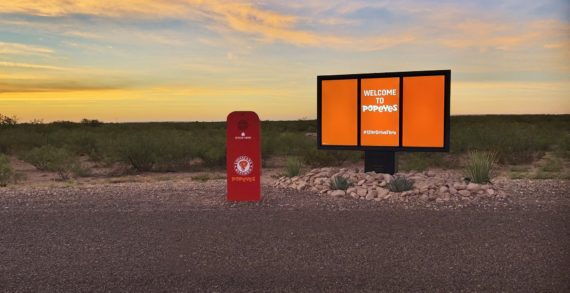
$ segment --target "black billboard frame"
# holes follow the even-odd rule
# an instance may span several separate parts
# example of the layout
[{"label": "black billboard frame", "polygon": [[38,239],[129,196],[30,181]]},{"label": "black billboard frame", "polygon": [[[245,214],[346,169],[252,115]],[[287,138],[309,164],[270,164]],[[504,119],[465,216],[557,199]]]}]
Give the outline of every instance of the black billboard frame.
[{"label": "black billboard frame", "polygon": [[[451,85],[451,70],[445,70],[414,71],[398,72],[370,73],[353,74],[331,75],[317,75],[317,148],[324,150],[356,150],[360,151],[389,152],[449,152],[450,148],[450,107]],[[402,146],[403,98],[403,83],[404,77],[416,77],[418,76],[444,76],[444,140],[443,147],[406,147]],[[400,94],[399,135],[400,137],[399,142],[400,146],[396,147],[376,146],[360,146],[361,135],[360,122],[361,86],[361,80],[368,78],[387,78],[389,77],[400,77]],[[356,79],[358,92],[357,95],[357,128],[357,146],[322,145],[322,81],[327,80],[343,80],[345,79]]]}]

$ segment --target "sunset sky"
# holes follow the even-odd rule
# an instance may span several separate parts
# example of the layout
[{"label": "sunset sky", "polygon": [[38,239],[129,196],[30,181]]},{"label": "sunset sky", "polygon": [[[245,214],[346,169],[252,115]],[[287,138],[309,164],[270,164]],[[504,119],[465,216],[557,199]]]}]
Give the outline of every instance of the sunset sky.
[{"label": "sunset sky", "polygon": [[233,110],[255,110],[263,120],[316,118],[316,75],[446,69],[452,69],[452,114],[473,114],[570,113],[570,1],[364,1],[329,0],[315,1],[220,1],[178,0],[166,1],[125,0],[117,1],[91,0],[0,0],[0,114],[16,116],[23,122],[35,119],[76,121],[87,118],[112,122],[129,121],[221,121]]}]

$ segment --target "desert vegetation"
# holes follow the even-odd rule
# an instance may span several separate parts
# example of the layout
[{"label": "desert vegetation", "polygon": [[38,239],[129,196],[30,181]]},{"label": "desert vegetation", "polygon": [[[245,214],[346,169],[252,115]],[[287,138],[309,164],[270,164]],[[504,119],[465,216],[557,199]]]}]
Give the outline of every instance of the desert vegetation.
[{"label": "desert vegetation", "polygon": [[[78,123],[63,121],[44,123],[40,120],[19,123],[18,118],[0,115],[0,153],[26,161],[39,169],[56,172],[63,179],[79,176],[89,176],[91,166],[111,167],[119,165],[132,172],[174,172],[194,170],[222,169],[225,165],[225,122],[104,123],[97,120],[85,119]],[[485,167],[485,162],[477,164],[473,154],[493,154],[493,162],[517,178],[533,177],[542,178],[568,178],[568,164],[570,157],[570,115],[534,115],[492,116],[453,116],[451,123],[451,151],[447,153],[398,153],[400,170],[423,170],[427,168],[443,168],[464,169]],[[262,153],[264,167],[281,167],[288,176],[297,176],[305,168],[342,165],[347,162],[357,162],[363,158],[363,151],[328,151],[316,149],[316,134],[317,124],[315,120],[293,121],[262,121]],[[474,180],[489,181],[484,175],[481,179],[471,174]],[[272,162],[281,157],[281,165]]]}]

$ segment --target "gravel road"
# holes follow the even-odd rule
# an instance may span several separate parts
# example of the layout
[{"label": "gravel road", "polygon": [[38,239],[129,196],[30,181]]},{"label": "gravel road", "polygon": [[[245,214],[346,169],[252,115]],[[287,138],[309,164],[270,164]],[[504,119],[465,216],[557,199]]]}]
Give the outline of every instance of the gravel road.
[{"label": "gravel road", "polygon": [[503,183],[509,196],[507,202],[487,202],[459,207],[380,203],[352,199],[323,197],[264,186],[264,200],[259,203],[229,203],[225,201],[225,187],[223,179],[201,183],[173,180],[161,182],[16,187],[0,189],[0,291],[16,292],[113,291],[141,292],[145,291],[172,292],[267,292],[453,291],[570,292],[570,185],[568,181],[548,180],[531,181],[515,180]]}]

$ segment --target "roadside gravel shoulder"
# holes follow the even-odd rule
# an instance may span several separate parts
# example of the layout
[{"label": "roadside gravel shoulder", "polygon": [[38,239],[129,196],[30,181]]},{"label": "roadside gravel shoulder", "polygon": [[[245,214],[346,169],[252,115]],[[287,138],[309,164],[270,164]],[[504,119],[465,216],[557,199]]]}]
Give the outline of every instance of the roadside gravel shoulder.
[{"label": "roadside gravel shoulder", "polygon": [[425,202],[411,201],[381,202],[356,199],[347,197],[341,198],[284,188],[273,187],[273,182],[268,182],[262,186],[263,199],[256,203],[226,201],[226,182],[223,178],[204,182],[180,179],[174,180],[147,182],[94,183],[78,184],[57,184],[50,186],[13,186],[0,189],[0,211],[35,208],[46,210],[63,208],[70,209],[75,208],[97,210],[113,209],[117,210],[155,210],[166,209],[179,211],[186,210],[245,208],[257,209],[261,208],[294,210],[299,209],[314,209],[337,210],[398,208],[405,209],[428,209],[432,210],[473,208],[494,209],[545,209],[570,210],[570,180],[502,180],[496,183],[508,196],[503,199],[492,199],[467,202]]}]

